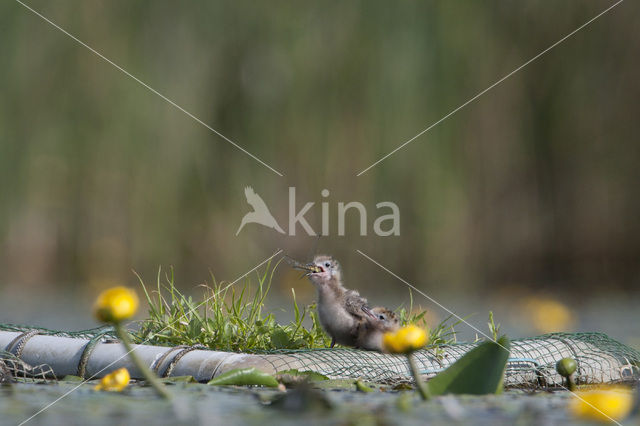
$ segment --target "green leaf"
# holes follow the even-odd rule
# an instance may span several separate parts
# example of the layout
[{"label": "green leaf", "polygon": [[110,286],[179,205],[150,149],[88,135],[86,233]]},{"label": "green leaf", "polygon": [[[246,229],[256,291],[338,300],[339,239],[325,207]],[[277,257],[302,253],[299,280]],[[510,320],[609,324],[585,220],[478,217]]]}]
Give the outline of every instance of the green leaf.
[{"label": "green leaf", "polygon": [[277,348],[290,348],[292,345],[291,339],[284,329],[278,327],[271,335],[271,341],[273,346]]},{"label": "green leaf", "polygon": [[187,335],[190,337],[196,337],[201,334],[202,330],[202,323],[198,318],[194,317],[193,317],[189,323],[188,326]]},{"label": "green leaf", "polygon": [[510,340],[504,336],[496,342],[490,341],[481,344],[468,352],[452,365],[442,372],[438,374],[428,382],[429,389],[432,395],[455,394],[471,394],[478,395],[500,393],[502,389],[505,370],[509,354]]},{"label": "green leaf", "polygon": [[310,382],[314,382],[328,380],[330,379],[327,376],[313,371],[300,371],[296,369],[292,369],[283,371],[277,373],[277,375],[284,376],[299,377],[306,380]]},{"label": "green leaf", "polygon": [[277,387],[279,382],[272,376],[259,370],[254,367],[249,368],[234,369],[222,374],[219,376],[214,378],[207,383],[210,385],[256,385],[272,387]]},{"label": "green leaf", "polygon": [[368,386],[361,381],[360,380],[356,380],[355,382],[356,390],[360,392],[369,393],[374,391],[374,389]]}]

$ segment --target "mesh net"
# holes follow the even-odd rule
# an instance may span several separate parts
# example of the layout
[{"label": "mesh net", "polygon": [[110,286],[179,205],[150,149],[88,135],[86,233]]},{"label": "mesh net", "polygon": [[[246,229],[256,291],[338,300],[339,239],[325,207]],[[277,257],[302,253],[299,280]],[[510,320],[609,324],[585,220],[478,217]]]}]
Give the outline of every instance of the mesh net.
[{"label": "mesh net", "polygon": [[52,368],[48,364],[31,365],[23,361],[13,354],[6,351],[0,351],[0,383],[6,383],[18,380],[26,382],[37,382],[57,379]]},{"label": "mesh net", "polygon": [[55,330],[44,328],[11,324],[0,324],[0,331],[8,331],[21,333],[22,342],[19,338],[8,346],[11,346],[0,351],[0,383],[4,382],[8,382],[16,380],[29,382],[31,381],[40,382],[38,381],[58,380],[52,368],[46,364],[32,365],[20,359],[21,348],[17,347],[24,344],[29,337],[33,335],[47,335],[91,340],[99,336],[103,340],[112,339],[116,339],[115,333],[111,327],[100,327],[91,329],[72,332]]},{"label": "mesh net", "polygon": [[[563,378],[555,371],[555,363],[560,359],[566,357],[574,358],[578,365],[575,378],[577,384],[630,383],[640,378],[640,352],[601,333],[553,333],[535,337],[512,340],[505,378],[505,386],[532,390],[560,388]],[[318,372],[331,378],[357,378],[380,383],[398,383],[411,381],[411,375],[405,357],[361,350],[336,348],[334,349],[292,350],[273,351],[254,355],[278,371],[293,369]],[[428,378],[447,368],[477,344],[473,343],[458,343],[417,351],[414,355],[424,377]],[[0,330],[25,333],[35,331],[40,334],[87,339],[114,340],[115,336],[111,330],[104,327],[74,332],[68,332],[5,324],[0,324]],[[48,378],[55,377],[48,365],[32,366],[27,365],[12,353],[0,350],[0,366],[17,377]]]},{"label": "mesh net", "polygon": [[6,323],[0,323],[0,331],[7,331],[25,333],[23,332],[36,331],[40,335],[45,335],[86,339],[91,339],[98,335],[103,335],[107,338],[116,339],[115,332],[111,326],[103,326],[85,330],[75,331],[63,331],[50,329],[42,327],[38,327],[12,324]]},{"label": "mesh net", "polygon": [[[640,353],[633,349],[616,341],[601,333],[552,333],[531,338],[519,339],[511,341],[511,348],[505,376],[505,386],[514,388],[541,389],[556,388],[562,386],[562,377],[555,371],[555,362],[565,357],[575,358],[578,365],[575,377],[577,384],[595,384],[632,382],[640,377]],[[360,378],[383,383],[392,383],[410,380],[410,372],[405,357],[350,349],[322,349],[310,351],[281,351],[277,354],[264,354],[264,359],[278,371],[294,368],[301,370],[313,370],[326,375],[331,378]],[[447,368],[477,344],[474,343],[460,343],[417,351],[414,355],[423,375],[428,378]]]}]

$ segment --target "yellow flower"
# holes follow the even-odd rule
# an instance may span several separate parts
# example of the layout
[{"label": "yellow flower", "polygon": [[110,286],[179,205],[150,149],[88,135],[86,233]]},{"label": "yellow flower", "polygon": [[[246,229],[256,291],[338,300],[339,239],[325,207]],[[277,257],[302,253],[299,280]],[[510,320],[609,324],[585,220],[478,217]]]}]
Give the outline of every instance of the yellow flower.
[{"label": "yellow flower", "polygon": [[576,392],[570,406],[570,411],[576,416],[585,419],[599,420],[609,422],[613,419],[619,421],[625,418],[631,411],[633,404],[633,396],[632,391],[628,388],[620,386],[614,386],[590,391]]},{"label": "yellow flower", "polygon": [[106,290],[99,295],[94,306],[94,313],[96,318],[100,321],[108,323],[117,323],[129,318],[136,312],[139,302],[136,293],[132,290],[126,287],[118,286]]},{"label": "yellow flower", "polygon": [[121,368],[116,370],[102,378],[99,384],[94,387],[95,390],[114,391],[119,392],[123,390],[128,384],[130,380],[130,374],[126,368]]},{"label": "yellow flower", "polygon": [[383,339],[383,346],[387,352],[394,353],[409,353],[421,348],[427,343],[428,337],[425,330],[412,324],[401,328],[395,332],[389,332],[384,334]]},{"label": "yellow flower", "polygon": [[523,301],[523,309],[525,313],[529,318],[530,322],[538,332],[542,333],[564,331],[570,330],[574,326],[576,319],[574,312],[567,306],[555,299],[544,297],[530,297]]}]

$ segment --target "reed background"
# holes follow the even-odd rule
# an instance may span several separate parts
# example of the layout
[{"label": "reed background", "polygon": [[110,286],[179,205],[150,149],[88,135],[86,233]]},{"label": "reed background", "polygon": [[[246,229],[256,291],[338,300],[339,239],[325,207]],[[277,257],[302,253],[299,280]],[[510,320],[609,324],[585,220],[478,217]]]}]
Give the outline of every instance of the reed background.
[{"label": "reed background", "polygon": [[[107,282],[136,283],[131,268],[152,281],[159,266],[174,265],[178,286],[187,291],[207,279],[211,270],[218,279],[232,280],[280,248],[301,260],[314,251],[315,241],[299,228],[295,238],[251,224],[235,237],[242,216],[249,211],[242,189],[249,184],[262,196],[285,230],[288,216],[287,188],[295,185],[299,202],[316,201],[307,219],[320,230],[320,201],[330,202],[332,236],[321,239],[317,251],[333,253],[342,261],[351,285],[380,298],[407,290],[354,251],[358,248],[427,292],[451,293],[471,304],[477,294],[495,298],[544,292],[573,300],[613,294],[634,294],[640,280],[640,205],[638,194],[640,109],[638,3],[626,1],[361,177],[357,173],[612,4],[601,0],[574,2],[525,1],[329,2],[302,4],[295,2],[48,1],[32,0],[28,4],[285,175],[276,175],[13,1],[1,3],[0,11],[0,285],[6,310],[12,294],[29,300],[47,292],[69,295],[92,295]],[[401,236],[377,237],[371,231],[379,201],[394,201],[401,210]],[[337,237],[337,202],[360,201],[369,209],[369,235],[361,238],[355,214],[347,224],[347,236]],[[292,286],[312,300],[311,288],[282,268],[278,291],[286,298]],[[332,193],[326,200],[319,194],[325,187]]]}]

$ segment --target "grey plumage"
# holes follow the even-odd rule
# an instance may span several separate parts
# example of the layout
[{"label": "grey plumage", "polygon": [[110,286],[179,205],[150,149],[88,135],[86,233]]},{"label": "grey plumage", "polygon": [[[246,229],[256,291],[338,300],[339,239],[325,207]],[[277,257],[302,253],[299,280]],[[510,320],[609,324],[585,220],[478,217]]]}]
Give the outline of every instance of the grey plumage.
[{"label": "grey plumage", "polygon": [[380,306],[370,309],[376,318],[372,319],[368,318],[366,320],[359,323],[356,335],[355,346],[363,349],[374,350],[382,350],[382,340],[384,333],[396,331],[400,327],[400,322],[396,314],[392,311],[384,307]]},{"label": "grey plumage", "polygon": [[336,342],[342,345],[380,351],[383,333],[397,328],[397,318],[393,312],[383,307],[370,308],[366,299],[360,295],[357,291],[348,289],[343,286],[341,268],[338,262],[330,256],[324,255],[317,255],[311,263],[304,265],[296,262],[293,266],[306,272],[305,274],[315,286],[318,292],[318,311],[320,322],[323,327],[332,338],[332,347]]}]

